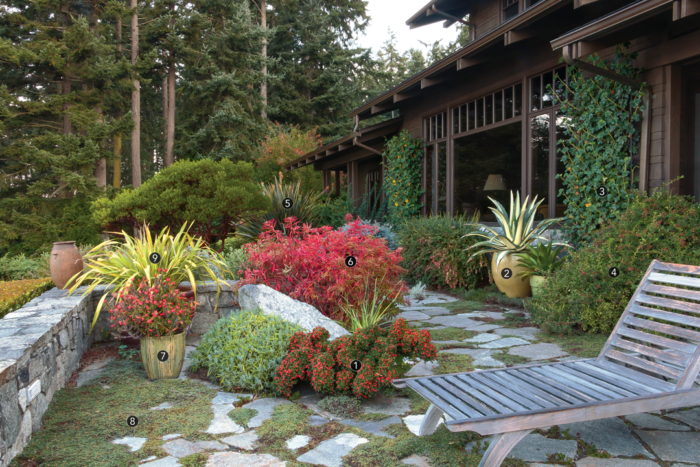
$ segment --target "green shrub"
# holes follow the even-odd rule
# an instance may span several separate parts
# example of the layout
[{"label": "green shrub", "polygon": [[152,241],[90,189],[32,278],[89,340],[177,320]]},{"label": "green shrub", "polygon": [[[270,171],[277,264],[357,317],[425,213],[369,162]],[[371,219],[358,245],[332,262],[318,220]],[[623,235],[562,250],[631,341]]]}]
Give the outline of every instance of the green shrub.
[{"label": "green shrub", "polygon": [[475,231],[475,227],[466,225],[470,222],[477,222],[479,217],[467,218],[460,216],[439,215],[430,217],[420,217],[404,223],[397,231],[404,259],[402,266],[407,269],[406,280],[411,283],[422,282],[431,288],[446,289],[462,288],[474,289],[488,277],[487,267],[488,263],[484,256],[471,258],[471,253],[464,250],[480,241],[473,237],[461,238],[467,234]]},{"label": "green shrub", "polygon": [[337,229],[345,225],[345,216],[353,210],[348,210],[347,201],[347,193],[343,190],[341,190],[341,195],[337,197],[334,195],[328,196],[320,206],[318,224],[325,226],[330,226]]},{"label": "green shrub", "polygon": [[52,288],[54,284],[50,278],[43,278],[41,279],[35,279],[6,282],[0,282],[0,318],[9,313],[15,311],[34,298],[40,295],[44,292]]},{"label": "green shrub", "polygon": [[361,404],[360,400],[346,396],[329,396],[319,401],[318,406],[319,408],[337,416],[341,417],[345,419],[352,418],[361,412]]},{"label": "green shrub", "polygon": [[239,271],[244,271],[248,264],[248,255],[244,249],[240,248],[238,249],[229,250],[224,256],[224,260],[228,267],[230,274],[226,274],[226,279],[237,280],[241,278],[244,274],[239,274]]},{"label": "green shrub", "polygon": [[49,266],[48,262],[49,258],[47,254],[36,257],[28,257],[23,254],[13,256],[6,255],[0,258],[0,278],[9,281],[16,281],[28,279],[37,279],[50,276]]},{"label": "green shrub", "polygon": [[268,316],[259,311],[245,311],[217,321],[202,338],[199,346],[191,355],[193,372],[206,366],[208,375],[215,377],[221,387],[227,391],[248,390],[260,393],[272,391],[275,371],[287,354],[291,338],[294,333],[301,331],[300,327],[275,316]]},{"label": "green shrub", "polygon": [[[590,244],[570,254],[569,260],[546,282],[541,297],[528,300],[525,307],[532,313],[532,320],[548,332],[566,333],[578,328],[587,331],[609,333],[614,327],[652,260],[696,265],[700,263],[700,206],[690,198],[670,194],[661,190],[652,196],[641,196],[633,200],[629,208],[616,219],[590,235]],[[620,276],[613,278],[608,275],[611,267],[619,267]]]},{"label": "green shrub", "polygon": [[[113,200],[102,198],[93,204],[94,218],[99,224],[113,230],[127,226],[137,226],[144,222],[150,224],[152,230],[160,230],[166,226],[177,232],[184,224],[192,224],[188,233],[202,238],[208,244],[218,241],[224,242],[232,233],[234,223],[255,219],[265,213],[269,207],[269,200],[260,191],[259,187],[254,181],[253,165],[245,162],[234,163],[228,160],[216,161],[207,159],[194,162],[182,160],[163,170],[135,190],[125,190]],[[220,251],[226,245],[220,244]]]}]

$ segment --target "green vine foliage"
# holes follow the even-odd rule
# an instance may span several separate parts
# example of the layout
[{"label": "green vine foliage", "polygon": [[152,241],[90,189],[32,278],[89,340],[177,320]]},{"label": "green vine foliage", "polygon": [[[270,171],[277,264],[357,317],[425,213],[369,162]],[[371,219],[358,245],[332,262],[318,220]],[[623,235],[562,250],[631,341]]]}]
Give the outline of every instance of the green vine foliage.
[{"label": "green vine foliage", "polygon": [[[557,102],[562,104],[561,111],[567,119],[565,133],[566,137],[559,141],[559,152],[566,168],[563,174],[557,174],[564,184],[558,195],[564,195],[567,208],[565,214],[573,243],[578,246],[587,241],[587,236],[601,225],[615,218],[628,207],[635,194],[631,186],[631,154],[638,152],[639,132],[635,125],[641,118],[644,107],[642,103],[646,83],[639,89],[599,76],[592,78],[584,77],[581,71],[573,67],[568,67],[569,84],[557,79],[558,93],[553,93]],[[597,55],[588,58],[588,62],[629,78],[636,79],[641,71],[633,67],[632,62],[637,54],[626,54],[624,45],[619,45],[611,62],[600,59]],[[606,187],[606,196],[600,196],[599,187]]]},{"label": "green vine foliage", "polygon": [[388,206],[388,221],[393,225],[398,225],[409,219],[418,215],[422,206],[419,199],[424,192],[421,188],[422,159],[424,146],[422,139],[418,138],[411,138],[408,130],[403,130],[386,143],[385,155],[386,159],[386,173],[384,181],[384,190]]}]

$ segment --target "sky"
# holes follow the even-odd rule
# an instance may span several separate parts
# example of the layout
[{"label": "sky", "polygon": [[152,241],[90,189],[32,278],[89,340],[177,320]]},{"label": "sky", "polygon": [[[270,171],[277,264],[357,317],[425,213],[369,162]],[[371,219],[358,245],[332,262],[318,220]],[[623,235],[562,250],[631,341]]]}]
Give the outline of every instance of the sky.
[{"label": "sky", "polygon": [[445,30],[440,22],[411,30],[405,22],[429,1],[427,0],[367,0],[369,15],[371,19],[364,36],[360,36],[357,44],[363,47],[372,48],[374,54],[389,37],[388,29],[390,28],[396,34],[398,50],[403,52],[411,48],[424,49],[419,40],[431,44],[438,39],[442,39],[444,45],[457,37],[457,32],[454,24]]}]

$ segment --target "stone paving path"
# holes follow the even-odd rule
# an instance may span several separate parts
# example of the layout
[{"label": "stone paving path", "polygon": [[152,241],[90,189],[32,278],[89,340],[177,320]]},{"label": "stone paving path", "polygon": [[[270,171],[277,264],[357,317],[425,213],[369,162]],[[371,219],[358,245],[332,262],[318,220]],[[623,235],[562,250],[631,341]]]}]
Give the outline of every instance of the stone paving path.
[{"label": "stone paving path", "polygon": [[[531,433],[511,451],[511,457],[524,460],[532,467],[567,465],[582,467],[681,467],[700,466],[700,407],[687,410],[637,415],[564,425],[558,428],[565,435],[551,436],[546,429]],[[465,313],[454,313],[442,306],[458,300],[443,294],[428,292],[423,300],[414,302],[399,315],[418,328],[431,330],[444,329],[466,330],[475,333],[472,338],[434,342],[470,348],[440,349],[441,354],[470,355],[475,370],[505,367],[503,362],[493,357],[504,352],[533,361],[555,361],[573,358],[556,345],[537,341],[539,329],[532,327],[508,328],[505,323],[509,309],[487,306],[488,310]],[[158,459],[144,459],[140,465],[152,467],[180,467],[179,458],[199,452],[210,453],[205,467],[283,467],[286,463],[268,454],[255,453],[258,439],[255,429],[271,416],[275,406],[292,403],[280,398],[254,399],[242,407],[256,409],[257,413],[245,429],[227,416],[241,398],[250,396],[219,391],[210,404],[214,417],[206,432],[218,436],[218,441],[204,441],[192,442],[181,439],[179,434],[165,435],[163,448],[170,456]],[[424,415],[406,415],[410,410],[409,399],[377,397],[363,403],[363,412],[384,414],[389,418],[373,422],[341,420],[317,408],[318,396],[306,396],[297,401],[316,412],[310,419],[311,426],[319,426],[334,420],[349,427],[359,428],[369,436],[393,437],[384,430],[389,425],[402,423],[416,436]],[[314,449],[308,450],[309,437],[301,435],[292,436],[285,444],[290,451],[299,452],[298,462],[329,467],[343,467],[343,456],[370,440],[352,433],[343,433],[316,445]],[[407,376],[432,376],[439,363],[416,361]],[[146,438],[126,438],[112,442],[126,445],[136,453],[146,442]],[[413,455],[401,461],[406,465],[431,467],[429,458]],[[606,458],[581,455],[586,444],[613,456]],[[475,443],[468,443],[465,450],[484,452],[490,437]],[[85,381],[96,377],[103,367],[98,366],[86,369]],[[561,464],[551,464],[550,455],[559,455]],[[188,340],[187,356],[198,343]],[[170,404],[164,403],[152,410],[167,410]],[[212,383],[192,379],[215,389],[219,389]],[[184,369],[179,379],[189,379]]]}]

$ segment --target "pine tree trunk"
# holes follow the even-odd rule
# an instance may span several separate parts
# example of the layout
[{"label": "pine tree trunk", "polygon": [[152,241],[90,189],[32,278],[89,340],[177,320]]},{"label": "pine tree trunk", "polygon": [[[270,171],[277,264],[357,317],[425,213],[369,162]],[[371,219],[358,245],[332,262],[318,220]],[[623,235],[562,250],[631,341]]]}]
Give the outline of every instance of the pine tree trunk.
[{"label": "pine tree trunk", "polygon": [[[121,174],[122,140],[122,136],[121,133],[114,135],[114,141],[113,152],[114,156],[113,165],[113,176],[112,187],[118,189],[121,185]],[[117,33],[117,49],[119,57],[121,57],[122,47],[121,40],[122,42],[122,22],[121,17],[117,19],[116,35]],[[121,118],[121,111],[117,111],[116,119],[118,123]]]},{"label": "pine tree trunk", "polygon": [[167,143],[168,121],[168,75],[166,74],[163,79],[162,84],[162,107],[163,129],[163,160],[165,160],[166,148]]},{"label": "pine tree trunk", "polygon": [[[106,187],[107,181],[107,173],[106,158],[101,158],[96,161],[96,164],[94,170],[94,175],[96,179],[96,183],[98,187],[102,188]],[[97,122],[102,123],[103,119],[101,104],[97,105],[96,109],[98,116]],[[102,146],[102,143],[99,144]]]},{"label": "pine tree trunk", "polygon": [[[133,81],[134,90],[132,92],[131,110],[134,122],[134,126],[131,137],[132,175],[132,185],[136,188],[141,186],[140,134],[140,81],[137,76]],[[135,10],[131,18],[131,64],[134,65],[137,60],[139,52],[139,34],[137,9],[138,5],[137,0],[130,0],[130,8]]]},{"label": "pine tree trunk", "polygon": [[174,59],[171,52],[171,62],[169,67],[168,80],[168,104],[167,127],[167,138],[165,160],[165,166],[168,167],[174,163],[174,152],[173,154],[174,147],[175,125],[175,112],[176,108],[175,101],[175,68]]},{"label": "pine tree trunk", "polygon": [[[263,38],[263,42],[262,55],[264,60],[262,69],[263,79],[261,86],[261,94],[263,105],[261,116],[265,119],[267,118],[267,106],[268,100],[267,91],[268,93],[267,84],[267,65],[266,61],[267,57],[267,38]],[[266,0],[260,0],[261,20],[261,26],[266,33],[267,29],[267,20],[266,16],[267,8],[267,4]]]}]

